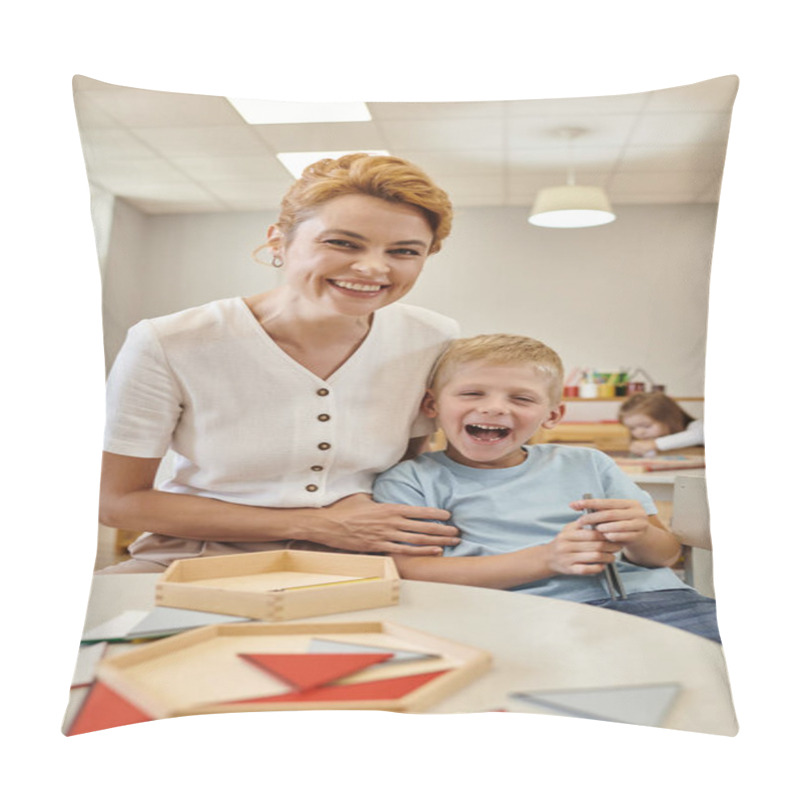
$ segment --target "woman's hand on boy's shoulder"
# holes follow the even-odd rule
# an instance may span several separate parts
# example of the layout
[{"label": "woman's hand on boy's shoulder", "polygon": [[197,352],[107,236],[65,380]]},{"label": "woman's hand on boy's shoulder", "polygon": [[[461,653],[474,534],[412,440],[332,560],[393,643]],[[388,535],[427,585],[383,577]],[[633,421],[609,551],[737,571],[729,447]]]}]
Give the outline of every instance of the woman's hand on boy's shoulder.
[{"label": "woman's hand on boy's shoulder", "polygon": [[313,540],[333,547],[361,552],[418,555],[440,555],[443,547],[457,545],[459,541],[457,528],[449,524],[450,513],[444,509],[375,502],[369,494],[359,493],[344,498],[326,507],[314,510],[315,519],[325,523],[318,525]]}]

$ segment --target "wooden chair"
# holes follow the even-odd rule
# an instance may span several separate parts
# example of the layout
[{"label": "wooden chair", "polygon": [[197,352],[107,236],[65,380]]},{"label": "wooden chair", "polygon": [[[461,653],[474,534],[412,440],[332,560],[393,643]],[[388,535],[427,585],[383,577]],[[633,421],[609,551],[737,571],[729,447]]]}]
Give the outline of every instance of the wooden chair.
[{"label": "wooden chair", "polygon": [[684,560],[686,582],[708,597],[715,597],[712,576],[712,548],[705,476],[679,476],[675,478],[671,528],[687,548]]}]

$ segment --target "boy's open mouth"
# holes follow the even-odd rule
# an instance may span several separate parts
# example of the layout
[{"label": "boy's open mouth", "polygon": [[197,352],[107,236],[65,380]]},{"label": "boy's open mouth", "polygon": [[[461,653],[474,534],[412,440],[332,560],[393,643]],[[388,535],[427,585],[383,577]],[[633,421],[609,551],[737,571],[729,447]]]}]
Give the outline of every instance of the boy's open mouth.
[{"label": "boy's open mouth", "polygon": [[465,427],[467,432],[471,437],[481,441],[488,442],[499,441],[510,435],[511,429],[504,426],[481,424],[467,424]]}]

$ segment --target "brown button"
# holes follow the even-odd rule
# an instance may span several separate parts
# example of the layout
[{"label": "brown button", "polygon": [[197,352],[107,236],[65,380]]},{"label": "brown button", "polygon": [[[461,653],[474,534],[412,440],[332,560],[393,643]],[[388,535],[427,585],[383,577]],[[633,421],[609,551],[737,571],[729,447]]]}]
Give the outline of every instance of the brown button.
[{"label": "brown button", "polygon": [[317,419],[320,421],[326,421],[330,420],[330,415],[326,414],[322,414],[318,415]]},{"label": "brown button", "polygon": [[320,465],[314,465],[309,468],[313,471],[317,471],[317,472],[321,471],[325,468],[324,467]]},{"label": "brown button", "polygon": [[322,450],[326,450],[330,449],[331,445],[327,442],[323,442],[318,444],[318,449]]},{"label": "brown button", "polygon": [[320,488],[316,485],[310,484],[305,487],[306,491],[311,492],[315,492]]},{"label": "brown button", "polygon": [[325,389],[326,388],[322,388],[317,390],[317,394],[320,396],[326,396],[329,394],[329,390]]}]

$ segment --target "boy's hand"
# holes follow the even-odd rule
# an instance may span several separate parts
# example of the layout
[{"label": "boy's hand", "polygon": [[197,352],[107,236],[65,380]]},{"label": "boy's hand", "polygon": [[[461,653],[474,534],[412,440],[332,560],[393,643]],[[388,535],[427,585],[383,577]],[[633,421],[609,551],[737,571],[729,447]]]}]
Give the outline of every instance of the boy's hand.
[{"label": "boy's hand", "polygon": [[614,554],[622,549],[623,545],[608,541],[600,532],[583,527],[589,524],[589,515],[586,515],[569,524],[548,545],[547,566],[557,574],[574,575],[593,575],[602,572],[606,565],[614,561]]},{"label": "boy's hand", "polygon": [[583,514],[579,524],[591,526],[608,541],[625,546],[637,541],[647,532],[650,525],[648,514],[638,501],[623,499],[601,499],[580,500],[571,503],[570,507],[578,511],[590,510],[591,513]]}]

